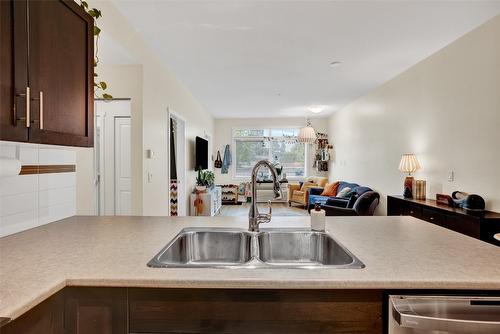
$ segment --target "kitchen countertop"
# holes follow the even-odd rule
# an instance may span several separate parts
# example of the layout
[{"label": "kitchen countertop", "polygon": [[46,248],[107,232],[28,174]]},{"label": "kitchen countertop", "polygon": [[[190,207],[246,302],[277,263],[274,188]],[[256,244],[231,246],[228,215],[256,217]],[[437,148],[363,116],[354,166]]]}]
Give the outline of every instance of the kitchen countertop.
[{"label": "kitchen countertop", "polygon": [[[367,266],[363,269],[201,269],[148,268],[145,264],[184,227],[208,226],[248,228],[247,217],[102,217],[76,216],[0,239],[0,317],[14,319],[66,286],[196,288],[268,288],[291,289],[460,289],[495,290],[500,288],[500,248],[412,217],[327,217],[326,229]],[[260,227],[308,227],[309,217],[273,217],[272,223]]]}]

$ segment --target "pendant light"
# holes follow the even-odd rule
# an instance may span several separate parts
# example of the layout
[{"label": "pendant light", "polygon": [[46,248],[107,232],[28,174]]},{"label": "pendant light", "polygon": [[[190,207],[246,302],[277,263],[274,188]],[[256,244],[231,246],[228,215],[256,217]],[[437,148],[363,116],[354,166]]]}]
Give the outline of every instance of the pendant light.
[{"label": "pendant light", "polygon": [[302,143],[313,143],[315,142],[317,138],[316,133],[314,129],[311,125],[310,119],[306,119],[307,124],[306,125],[306,126],[300,129],[298,137],[298,141]]}]

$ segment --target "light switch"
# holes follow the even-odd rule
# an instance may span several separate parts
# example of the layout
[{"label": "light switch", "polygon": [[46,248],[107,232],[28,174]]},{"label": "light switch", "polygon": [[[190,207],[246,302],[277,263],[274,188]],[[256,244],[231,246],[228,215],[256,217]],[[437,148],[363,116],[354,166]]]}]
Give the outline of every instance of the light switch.
[{"label": "light switch", "polygon": [[147,175],[148,179],[148,183],[152,183],[153,181],[153,174],[149,172],[148,173]]},{"label": "light switch", "polygon": [[448,182],[453,182],[454,180],[454,171],[450,171],[448,177]]}]

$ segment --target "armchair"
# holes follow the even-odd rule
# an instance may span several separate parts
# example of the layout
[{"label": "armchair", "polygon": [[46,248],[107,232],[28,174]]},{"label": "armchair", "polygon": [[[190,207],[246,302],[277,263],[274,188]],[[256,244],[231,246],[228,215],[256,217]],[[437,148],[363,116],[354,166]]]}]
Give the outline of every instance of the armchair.
[{"label": "armchair", "polygon": [[344,206],[340,203],[335,202],[331,202],[337,200],[333,198],[327,200],[325,204],[321,205],[322,209],[324,209],[327,216],[372,216],[375,210],[378,205],[380,200],[380,196],[377,192],[371,191],[367,191],[362,194],[356,198],[352,208],[349,208],[349,200],[346,201]]},{"label": "armchair", "polygon": [[302,184],[288,184],[288,199],[289,207],[293,203],[299,204],[307,208],[309,200],[309,190],[317,187],[321,188],[327,183],[328,179],[324,177],[311,177],[306,179],[306,181]]}]

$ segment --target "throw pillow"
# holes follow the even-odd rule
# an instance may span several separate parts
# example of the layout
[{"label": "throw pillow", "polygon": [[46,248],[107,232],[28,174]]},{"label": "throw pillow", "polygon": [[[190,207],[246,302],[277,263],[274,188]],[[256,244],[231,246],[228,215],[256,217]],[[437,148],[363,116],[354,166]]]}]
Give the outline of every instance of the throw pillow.
[{"label": "throw pillow", "polygon": [[311,181],[305,181],[302,185],[300,189],[302,191],[304,191],[306,186],[309,185],[310,185],[315,183]]},{"label": "throw pillow", "polygon": [[344,198],[349,197],[348,194],[350,192],[351,188],[347,187],[344,188],[338,193],[336,197],[340,197]]},{"label": "throw pillow", "polygon": [[339,185],[339,181],[332,183],[327,183],[324,188],[322,194],[321,192],[320,196],[324,196],[335,197],[337,194],[338,189]]}]

